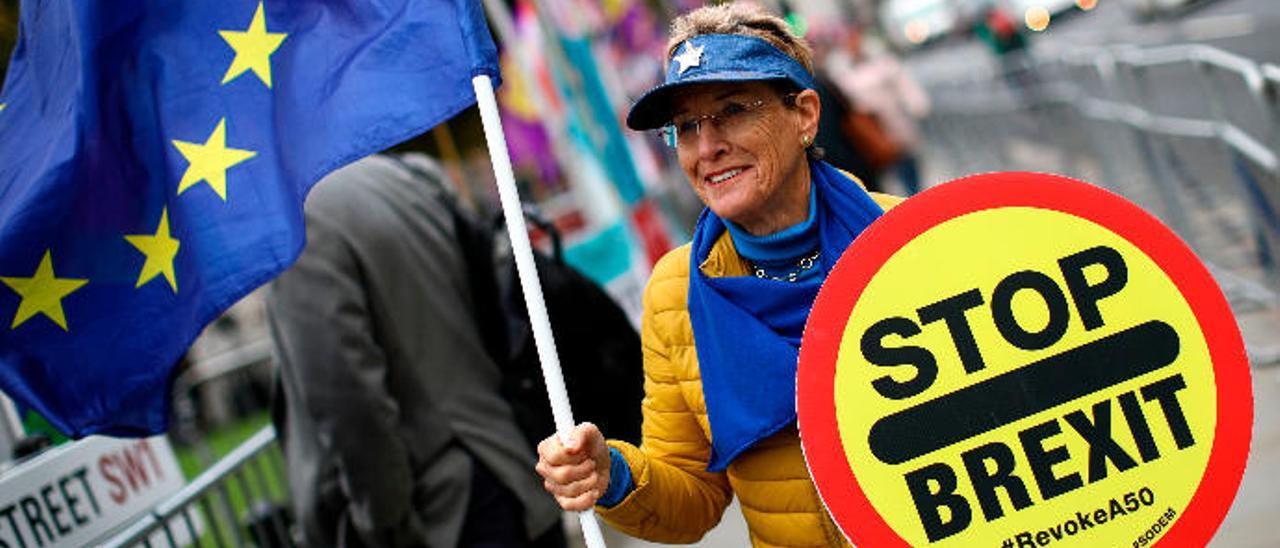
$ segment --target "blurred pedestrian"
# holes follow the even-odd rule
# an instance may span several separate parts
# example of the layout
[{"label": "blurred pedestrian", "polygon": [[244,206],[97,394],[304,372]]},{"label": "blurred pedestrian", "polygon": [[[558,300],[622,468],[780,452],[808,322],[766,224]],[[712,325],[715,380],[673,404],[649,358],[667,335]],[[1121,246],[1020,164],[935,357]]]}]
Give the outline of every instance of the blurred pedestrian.
[{"label": "blurred pedestrian", "polygon": [[821,108],[808,46],[779,18],[749,4],[723,4],[694,11],[674,21],[667,51],[666,82],[646,93],[632,106],[626,124],[637,131],[665,127],[689,182],[705,205],[691,244],[675,249],[657,263],[645,292],[641,334],[646,378],[641,446],[606,439],[596,425],[579,424],[564,445],[553,435],[540,442],[537,469],[563,508],[580,511],[595,506],[604,519],[623,532],[658,543],[692,543],[716,525],[735,494],[740,501],[753,544],[775,546],[835,546],[847,544],[822,505],[806,469],[796,425],[795,386],[798,349],[805,321],[819,287],[848,244],[899,198],[866,192],[852,177],[817,158],[813,145]]},{"label": "blurred pedestrian", "polygon": [[313,546],[482,546],[491,547],[564,546],[559,510],[528,467],[533,455],[498,387],[502,378],[479,333],[473,295],[443,173],[435,163],[421,156],[400,160],[374,156],[337,171],[317,183],[305,203],[307,245],[295,264],[271,284],[268,296],[269,321],[278,359],[283,397],[275,402],[276,427],[286,457],[293,504],[304,543]]},{"label": "blurred pedestrian", "polygon": [[834,166],[849,172],[859,179],[868,190],[881,191],[880,176],[883,166],[873,166],[855,143],[855,136],[849,133],[851,118],[858,115],[849,99],[838,87],[825,68],[825,60],[832,50],[843,43],[843,29],[839,26],[814,22],[805,37],[813,49],[815,89],[822,105],[814,144],[823,151],[822,159]]},{"label": "blurred pedestrian", "polygon": [[822,107],[815,139],[815,146],[822,151],[822,159],[837,168],[847,171],[856,177],[868,191],[882,192],[881,175],[883,168],[872,165],[861,148],[857,146],[857,140],[850,136],[850,119],[858,114],[853,107],[831,78],[820,68],[815,67],[814,79],[815,85],[814,90],[818,94]]},{"label": "blurred pedestrian", "polygon": [[1015,93],[1022,95],[1034,92],[1036,82],[1028,39],[1012,16],[1000,5],[990,5],[974,26],[974,32],[995,56],[1000,68],[1002,76]]},{"label": "blurred pedestrian", "polygon": [[1001,7],[997,5],[990,5],[975,24],[974,32],[998,58],[1004,59],[1008,56],[1015,56],[1025,50],[1027,46],[1027,40],[1012,17]]},{"label": "blurred pedestrian", "polygon": [[[927,94],[894,55],[879,43],[867,43],[859,29],[851,28],[846,33],[843,48],[837,48],[827,56],[824,66],[838,87],[849,99],[856,111],[865,116],[852,122],[865,126],[850,128],[853,132],[874,135],[877,131],[883,135],[864,139],[863,153],[873,166],[883,166],[902,182],[908,195],[918,193],[921,189],[917,150],[921,143],[918,121],[927,116],[930,106]],[[879,127],[864,127],[873,124]]]}]

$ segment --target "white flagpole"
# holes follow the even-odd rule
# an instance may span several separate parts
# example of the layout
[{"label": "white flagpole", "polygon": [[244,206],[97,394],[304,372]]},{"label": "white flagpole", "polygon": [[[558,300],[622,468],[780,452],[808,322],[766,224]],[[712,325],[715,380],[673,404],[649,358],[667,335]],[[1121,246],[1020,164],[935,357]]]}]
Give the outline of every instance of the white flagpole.
[{"label": "white flagpole", "polygon": [[[566,442],[575,425],[536,268],[526,225],[516,186],[491,79],[485,75],[477,75],[472,80],[482,120],[484,133],[496,178],[502,208],[532,329],[557,431],[562,442]],[[605,544],[593,511],[589,509],[578,514],[581,526],[588,548],[605,548]]]}]

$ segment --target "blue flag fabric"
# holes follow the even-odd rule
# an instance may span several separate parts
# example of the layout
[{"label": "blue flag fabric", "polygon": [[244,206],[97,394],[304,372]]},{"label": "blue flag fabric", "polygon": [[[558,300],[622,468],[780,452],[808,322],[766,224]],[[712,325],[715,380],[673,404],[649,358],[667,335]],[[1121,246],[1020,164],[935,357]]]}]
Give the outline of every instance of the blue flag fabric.
[{"label": "blue flag fabric", "polygon": [[32,0],[22,4],[19,37],[0,98],[0,376],[0,388],[21,405],[37,410],[68,435],[145,435],[165,430],[173,367],[203,326],[234,302],[287,267],[304,247],[302,202],[311,185],[332,169],[421,133],[476,102],[470,80],[479,74],[498,77],[497,53],[476,0],[137,0],[122,2],[84,0]]}]

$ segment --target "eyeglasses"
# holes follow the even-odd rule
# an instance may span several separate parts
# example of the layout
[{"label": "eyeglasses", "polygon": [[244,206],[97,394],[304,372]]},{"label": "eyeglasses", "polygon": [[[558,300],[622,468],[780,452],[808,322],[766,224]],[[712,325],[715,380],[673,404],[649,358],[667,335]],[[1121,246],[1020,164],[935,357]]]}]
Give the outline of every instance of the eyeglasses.
[{"label": "eyeglasses", "polygon": [[691,145],[696,142],[696,137],[699,135],[704,122],[708,123],[718,131],[732,133],[742,128],[744,123],[754,118],[753,114],[769,103],[767,99],[758,99],[744,103],[729,102],[717,112],[709,114],[685,116],[674,118],[671,123],[660,130],[665,142],[673,148],[679,145]]}]

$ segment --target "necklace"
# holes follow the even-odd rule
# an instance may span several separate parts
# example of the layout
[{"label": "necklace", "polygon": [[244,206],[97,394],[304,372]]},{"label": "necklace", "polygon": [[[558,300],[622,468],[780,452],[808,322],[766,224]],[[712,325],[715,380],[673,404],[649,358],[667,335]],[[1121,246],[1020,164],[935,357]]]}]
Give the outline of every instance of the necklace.
[{"label": "necklace", "polygon": [[749,263],[756,278],[794,283],[800,274],[813,268],[820,255],[820,248],[809,255],[801,257],[790,271],[780,276],[775,276],[766,272],[765,269],[754,263]]}]

